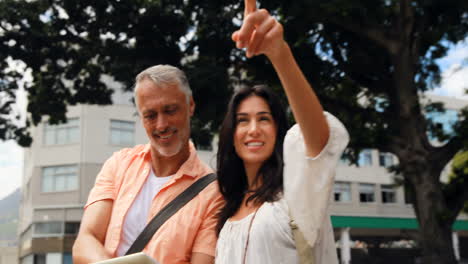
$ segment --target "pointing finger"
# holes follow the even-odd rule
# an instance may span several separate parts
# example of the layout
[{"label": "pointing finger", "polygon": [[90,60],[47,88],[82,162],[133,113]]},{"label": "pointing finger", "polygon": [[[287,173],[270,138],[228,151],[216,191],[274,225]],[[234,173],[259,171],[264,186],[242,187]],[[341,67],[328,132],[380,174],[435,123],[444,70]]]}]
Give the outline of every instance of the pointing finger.
[{"label": "pointing finger", "polygon": [[256,10],[256,0],[244,0],[244,19],[251,13],[255,12]]},{"label": "pointing finger", "polygon": [[272,17],[271,16],[266,19],[258,26],[254,32],[249,44],[248,43],[247,57],[252,57],[253,55],[257,55],[261,46],[265,36],[276,24],[276,20]]},{"label": "pointing finger", "polygon": [[262,9],[250,14],[249,16],[244,19],[244,22],[240,30],[238,31],[237,36],[237,41],[240,43],[238,44],[240,48],[244,48],[247,44],[249,44],[253,36],[252,36],[257,26],[261,25],[269,15],[269,13],[264,9]]}]

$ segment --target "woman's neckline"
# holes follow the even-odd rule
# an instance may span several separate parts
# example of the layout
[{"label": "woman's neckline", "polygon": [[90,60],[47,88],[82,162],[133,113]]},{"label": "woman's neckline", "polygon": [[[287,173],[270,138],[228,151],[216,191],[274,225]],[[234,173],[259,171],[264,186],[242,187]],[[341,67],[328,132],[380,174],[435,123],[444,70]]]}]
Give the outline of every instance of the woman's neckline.
[{"label": "woman's neckline", "polygon": [[255,213],[261,209],[265,203],[263,203],[260,207],[242,218],[237,220],[232,220],[230,217],[226,222],[234,224],[239,223],[241,223],[251,218]]}]

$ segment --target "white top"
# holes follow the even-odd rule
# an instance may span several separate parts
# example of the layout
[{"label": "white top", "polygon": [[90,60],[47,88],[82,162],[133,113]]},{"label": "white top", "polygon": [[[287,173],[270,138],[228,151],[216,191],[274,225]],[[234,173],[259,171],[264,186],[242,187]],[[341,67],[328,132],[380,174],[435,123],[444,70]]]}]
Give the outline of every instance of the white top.
[{"label": "white top", "polygon": [[142,221],[142,219],[147,219],[152,202],[153,199],[165,184],[172,176],[162,177],[156,177],[152,169],[140,191],[130,207],[125,218],[123,226],[122,235],[117,251],[117,256],[123,256],[146,226],[147,221]]},{"label": "white top", "polygon": [[[325,147],[317,157],[311,158],[306,156],[302,134],[297,124],[288,131],[284,143],[284,195],[279,201],[263,204],[259,209],[252,224],[246,259],[246,263],[257,264],[299,263],[290,224],[291,215],[307,241],[314,248],[315,264],[338,264],[334,237],[328,207],[334,180],[335,168],[340,157],[349,140],[349,136],[345,128],[340,121],[330,114],[325,113],[330,129],[330,137]],[[220,264],[242,264],[249,226],[253,213],[240,220],[236,221],[227,220],[220,233],[217,244],[215,263]]]}]

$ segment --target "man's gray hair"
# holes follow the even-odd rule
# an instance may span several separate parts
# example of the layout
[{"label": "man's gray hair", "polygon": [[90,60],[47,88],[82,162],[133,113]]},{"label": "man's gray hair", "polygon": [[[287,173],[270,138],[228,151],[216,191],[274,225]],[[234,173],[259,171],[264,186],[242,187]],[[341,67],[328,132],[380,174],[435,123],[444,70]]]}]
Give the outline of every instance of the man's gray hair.
[{"label": "man's gray hair", "polygon": [[137,95],[138,83],[146,79],[153,81],[156,85],[160,86],[177,85],[182,92],[186,94],[187,103],[189,103],[192,92],[189,85],[188,80],[184,72],[178,68],[170,65],[155,65],[144,70],[137,75],[135,79],[134,92],[135,103],[138,109]]}]

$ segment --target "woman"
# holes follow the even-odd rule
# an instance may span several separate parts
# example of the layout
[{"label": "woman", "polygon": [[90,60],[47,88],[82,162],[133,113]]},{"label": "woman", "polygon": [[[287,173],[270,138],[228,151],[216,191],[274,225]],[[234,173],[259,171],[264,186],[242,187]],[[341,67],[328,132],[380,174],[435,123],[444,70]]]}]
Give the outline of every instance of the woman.
[{"label": "woman", "polygon": [[232,36],[238,48],[246,48],[247,57],[262,54],[266,55],[276,70],[286,94],[297,124],[286,133],[287,128],[285,114],[276,96],[264,86],[242,89],[236,92],[231,99],[226,117],[221,127],[217,161],[218,182],[226,203],[219,216],[218,230],[219,235],[215,262],[219,264],[232,263],[299,263],[291,227],[291,220],[295,223],[309,245],[313,247],[315,263],[338,264],[331,224],[327,209],[333,183],[334,169],[348,141],[348,134],[342,124],[330,114],[324,113],[318,99],[296,63],[288,44],[284,41],[282,26],[265,10],[255,10],[255,1],[246,1],[246,10],[243,26]]}]

